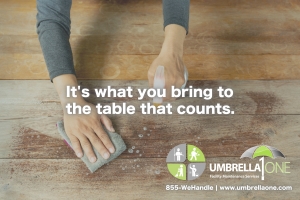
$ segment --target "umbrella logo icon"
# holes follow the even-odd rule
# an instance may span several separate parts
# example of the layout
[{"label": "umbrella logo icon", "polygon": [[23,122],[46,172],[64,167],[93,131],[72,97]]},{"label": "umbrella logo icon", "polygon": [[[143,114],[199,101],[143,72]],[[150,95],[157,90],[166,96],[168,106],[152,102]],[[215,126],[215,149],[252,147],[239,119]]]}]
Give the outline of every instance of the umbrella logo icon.
[{"label": "umbrella logo icon", "polygon": [[253,159],[254,158],[262,156],[269,157],[274,159],[278,157],[282,157],[285,158],[285,156],[277,149],[273,147],[265,145],[257,145],[259,146],[252,147],[247,150],[242,154],[240,158],[248,157]]},{"label": "umbrella logo icon", "polygon": [[270,146],[264,145],[259,145],[250,148],[243,153],[240,158],[243,158],[247,157],[253,159],[257,157],[262,157],[259,159],[262,163],[262,175],[261,180],[264,180],[264,157],[269,157],[274,159],[278,157],[282,157],[285,158],[285,157],[282,152],[275,148]]}]

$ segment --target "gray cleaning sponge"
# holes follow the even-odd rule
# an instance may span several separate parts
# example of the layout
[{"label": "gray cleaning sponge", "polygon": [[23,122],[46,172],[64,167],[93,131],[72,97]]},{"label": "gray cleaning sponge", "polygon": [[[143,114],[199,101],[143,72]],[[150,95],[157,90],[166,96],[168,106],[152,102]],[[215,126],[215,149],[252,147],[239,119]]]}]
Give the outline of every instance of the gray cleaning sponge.
[{"label": "gray cleaning sponge", "polygon": [[[109,155],[111,156],[107,159],[107,160],[102,157],[94,147],[93,148],[94,151],[97,158],[97,160],[95,163],[91,163],[85,153],[81,159],[92,173],[105,164],[111,161],[119,156],[122,152],[126,150],[126,146],[123,140],[119,134],[110,132],[104,128],[104,129],[108,134],[115,148],[115,152]],[[57,122],[58,131],[67,143],[68,143],[71,148],[72,146],[72,145],[69,138],[66,133],[64,129],[64,124],[62,120]]]}]

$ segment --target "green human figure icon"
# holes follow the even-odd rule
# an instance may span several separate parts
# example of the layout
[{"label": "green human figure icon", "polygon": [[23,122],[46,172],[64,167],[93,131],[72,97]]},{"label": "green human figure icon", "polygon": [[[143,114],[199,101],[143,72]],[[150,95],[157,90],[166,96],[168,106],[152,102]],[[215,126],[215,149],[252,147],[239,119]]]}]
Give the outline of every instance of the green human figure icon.
[{"label": "green human figure icon", "polygon": [[193,149],[190,155],[190,161],[194,160],[197,161],[197,157],[201,155],[199,151],[198,153],[196,148],[193,148]]},{"label": "green human figure icon", "polygon": [[183,165],[182,163],[178,169],[177,174],[176,173],[175,177],[182,177],[185,175],[183,174],[184,168],[183,170]]},{"label": "green human figure icon", "polygon": [[205,158],[203,152],[197,147],[193,145],[187,145],[188,149],[187,147],[187,157],[190,162],[205,162]]}]

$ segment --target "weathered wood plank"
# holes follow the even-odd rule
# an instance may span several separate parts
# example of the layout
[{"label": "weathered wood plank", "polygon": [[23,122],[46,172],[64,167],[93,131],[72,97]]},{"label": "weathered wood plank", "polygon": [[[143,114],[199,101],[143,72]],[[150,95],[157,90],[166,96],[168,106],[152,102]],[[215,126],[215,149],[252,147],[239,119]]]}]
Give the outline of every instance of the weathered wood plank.
[{"label": "weathered wood plank", "polygon": [[[184,60],[190,74],[189,79],[192,80],[230,80],[234,79],[238,80],[269,79],[299,79],[300,75],[300,69],[299,65],[300,59],[299,55],[185,55]],[[75,55],[75,69],[79,79],[111,79],[134,80],[147,80],[147,71],[153,61],[157,56],[155,55]],[[44,61],[43,54],[0,54],[1,69],[0,74],[0,79],[49,79],[48,73]]]},{"label": "weathered wood plank", "polygon": [[[276,2],[262,1],[258,3],[234,1],[191,1],[190,31],[185,43],[185,63],[190,71],[190,79],[299,79],[300,75],[299,68],[299,57],[291,54],[299,54],[300,48],[298,44],[299,1]],[[126,2],[120,1],[74,1],[72,12],[72,30],[71,43],[73,48],[77,72],[80,79],[147,79],[147,70],[151,63],[159,52],[163,38],[162,23],[161,1],[130,1]],[[35,30],[36,16],[35,1],[0,1],[0,25],[0,60],[1,66],[0,79],[49,79]],[[256,54],[235,56],[237,54]]]},{"label": "weathered wood plank", "polygon": [[[112,116],[111,118],[114,124],[116,131],[121,134],[128,148],[135,147],[134,152],[130,153],[126,150],[121,156],[121,158],[158,158],[167,156],[169,149],[176,145],[183,143],[189,143],[199,146],[208,157],[221,157],[232,156],[239,157],[241,152],[253,146],[264,144],[274,146],[284,152],[288,156],[298,156],[299,142],[300,116],[288,115],[289,116],[275,115],[256,115],[250,116],[246,115],[224,116],[180,116],[158,117],[155,120],[155,116],[149,117],[137,115],[135,116]],[[18,119],[0,120],[1,133],[0,138],[0,158],[34,158],[38,159],[49,158],[76,158],[72,150],[64,143],[55,126],[58,117],[46,117],[44,118],[36,118]],[[142,129],[147,126],[147,131]]]},{"label": "weathered wood plank", "polygon": [[[277,2],[263,1],[253,3],[237,1],[211,1],[191,1],[190,28],[185,47],[185,54],[299,54],[300,48],[298,44],[299,5],[298,1]],[[162,19],[162,10],[161,1],[129,1],[125,2],[109,1],[87,1],[83,3],[79,1],[74,1],[72,9],[72,37],[71,42],[73,47],[82,53],[105,54],[158,54],[163,40]],[[35,24],[36,24],[36,8],[35,1],[13,1],[9,3],[1,0],[1,27],[0,31],[3,48],[0,52],[25,54],[23,53],[41,53],[37,40]]]},{"label": "weathered wood plank", "polygon": [[[299,1],[287,1],[283,3],[279,1],[275,3],[271,1],[248,2],[244,1],[229,1],[191,1],[191,7],[190,12],[191,16],[190,21],[191,33],[205,32],[197,27],[210,27],[207,31],[216,31],[225,30],[229,31],[247,33],[255,37],[255,32],[265,36],[279,35],[283,34],[280,30],[287,28],[286,34],[295,34],[295,24],[299,19]],[[102,34],[109,32],[112,34],[130,30],[133,25],[150,25],[154,27],[162,29],[162,8],[161,1],[129,1],[125,2],[119,1],[87,1],[83,3],[79,1],[74,1],[71,14],[73,26],[71,31],[75,34],[91,34],[96,32]],[[1,4],[2,15],[4,20],[1,21],[5,28],[1,29],[1,33],[6,34],[35,34],[34,26],[35,24],[36,4],[34,0],[29,1],[13,1],[9,3],[2,1]],[[99,22],[103,27],[97,27],[93,25]],[[237,29],[230,30],[230,26],[236,26]],[[15,22],[15,26],[10,26],[11,21]],[[257,31],[252,29],[252,26],[257,27]],[[17,29],[20,26],[26,29]],[[244,25],[248,23],[251,27]],[[11,15],[5,15],[9,12]],[[115,26],[107,26],[110,24]],[[130,29],[127,25],[131,25]]]},{"label": "weathered wood plank", "polygon": [[[200,199],[198,198],[213,199],[219,198],[228,199],[249,199],[253,198],[266,199],[293,199],[299,195],[299,167],[300,162],[299,157],[295,158],[289,157],[283,161],[290,162],[290,174],[275,173],[271,174],[266,174],[264,182],[258,179],[249,178],[247,179],[211,179],[208,167],[201,177],[191,182],[180,181],[171,176],[167,169],[165,159],[118,159],[103,167],[93,174],[90,174],[84,164],[78,159],[39,160],[33,159],[0,159],[0,176],[1,180],[0,191],[0,198],[27,199],[37,198],[44,199],[80,199],[88,197],[91,199],[118,199],[126,197],[126,199],[187,199]],[[293,186],[293,191],[219,191],[165,191],[166,184],[192,185],[233,186],[249,185],[280,186]],[[211,163],[257,163],[258,160],[243,159],[235,158],[208,158],[206,167]],[[252,174],[248,173],[239,172],[239,174]],[[278,163],[284,159],[277,159]],[[260,175],[258,172],[253,174]]]},{"label": "weathered wood plank", "polygon": [[[200,33],[192,35],[192,33],[187,36],[184,46],[184,55],[245,55],[243,54],[252,55],[300,55],[300,49],[297,36],[258,36],[254,37],[244,36],[240,36],[238,32],[234,33],[231,33],[231,36],[223,35],[218,35],[218,32],[212,33],[208,36],[206,32],[200,32]],[[73,53],[83,55],[81,54],[94,55],[159,55],[164,38],[163,33],[159,28],[160,36],[154,37],[141,33],[136,36],[122,33],[112,36],[107,34],[103,35],[89,35],[83,36],[71,35],[70,41]],[[40,54],[41,50],[37,35],[9,35],[0,36],[1,45],[0,54]],[[146,31],[148,27],[144,26],[142,28],[136,27],[137,31],[140,29]]]},{"label": "weathered wood plank", "polygon": [[[124,152],[118,159],[103,167],[94,174],[90,174],[86,167],[62,141],[55,126],[56,121],[62,119],[62,111],[52,83],[48,81],[0,81],[0,199],[100,199],[188,199],[255,199],[295,199],[300,195],[299,184],[299,133],[300,109],[298,105],[299,81],[295,80],[273,81],[189,81],[189,86],[215,88],[219,86],[233,88],[234,96],[230,99],[222,99],[215,97],[211,101],[195,98],[182,98],[172,103],[174,108],[181,104],[186,105],[228,104],[235,111],[235,115],[187,115],[153,116],[141,115],[140,110],[133,116],[124,115],[110,116],[117,131],[121,134],[129,148],[135,146],[134,153]],[[191,0],[190,30],[185,42],[185,61],[190,73],[190,80],[249,79],[300,79],[299,57],[300,49],[299,42],[300,2],[296,0],[276,1],[263,0],[259,1],[219,0],[209,1]],[[150,1],[138,0],[130,1],[74,0],[72,8],[72,33],[70,41],[73,49],[77,74],[79,79],[147,79],[147,69],[160,50],[163,39],[161,0]],[[170,149],[180,143],[189,143],[200,147],[208,158],[207,163],[239,162],[254,163],[259,161],[238,158],[247,148],[261,144],[271,145],[281,150],[287,158],[283,161],[291,162],[291,174],[267,174],[265,182],[254,179],[210,179],[208,170],[199,178],[192,182],[183,182],[175,179],[168,173],[165,158]],[[35,30],[36,0],[14,0],[8,1],[0,0],[0,79],[49,79]],[[166,184],[185,184],[192,185],[293,185],[293,191],[233,191],[229,192],[185,191],[165,191]],[[91,89],[110,85],[116,88],[131,86],[135,88],[147,88],[147,81],[90,81],[82,80],[81,85]],[[108,98],[96,99],[94,93],[88,100],[94,103],[100,102],[105,104],[126,102],[138,108],[140,103],[151,101],[147,99],[140,102],[135,98]],[[284,159],[275,159],[279,162]]]}]

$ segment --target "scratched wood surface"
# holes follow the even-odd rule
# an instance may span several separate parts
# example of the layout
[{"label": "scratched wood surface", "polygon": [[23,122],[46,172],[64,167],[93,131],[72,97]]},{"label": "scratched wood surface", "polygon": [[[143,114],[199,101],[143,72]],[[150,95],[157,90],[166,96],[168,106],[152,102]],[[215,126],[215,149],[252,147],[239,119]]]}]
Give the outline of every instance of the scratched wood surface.
[{"label": "scratched wood surface", "polygon": [[[137,107],[136,115],[110,115],[116,129],[122,136],[128,148],[135,146],[134,152],[130,153],[126,150],[118,159],[91,175],[81,160],[76,158],[72,150],[63,143],[54,124],[62,118],[62,111],[57,94],[49,80],[32,80],[36,79],[49,79],[36,32],[36,0],[0,0],[0,199],[171,199],[296,199],[300,196],[299,183],[299,171],[300,109],[299,105],[300,81],[299,52],[300,0],[262,0],[258,1],[220,0],[191,0],[189,33],[185,40],[184,51],[184,60],[190,74],[188,86],[216,89],[220,86],[232,88],[235,95],[230,99],[219,99],[215,93],[211,101],[195,98],[181,98],[172,103],[174,113],[178,105],[204,105],[220,103],[229,106],[235,111],[235,115],[180,115],[150,116],[142,114],[138,106],[151,100],[138,101],[136,91],[133,98],[96,98],[94,94],[86,100],[95,103],[109,104],[113,102],[119,104],[126,102]],[[130,86],[134,88],[147,88],[147,82],[138,80],[147,79],[148,68],[159,52],[164,38],[161,0],[108,0],[73,0],[71,13],[72,25],[70,41],[74,55],[75,68],[81,85],[90,89],[111,85],[115,88]],[[267,175],[264,182],[254,179],[210,179],[208,170],[197,180],[184,183],[172,177],[167,170],[165,159],[170,149],[180,143],[187,143],[199,146],[207,158],[207,163],[240,162],[239,156],[248,148],[260,144],[268,144],[281,150],[287,158],[278,160],[291,162],[290,174],[278,174]],[[227,192],[191,191],[165,191],[166,184],[227,185],[293,185],[293,191],[235,191]],[[273,81],[252,81],[255,79],[282,79]],[[89,81],[85,79],[112,79],[103,81]],[[256,163],[256,160],[243,159],[247,163]],[[29,80],[3,80],[5,79],[33,79]]]},{"label": "scratched wood surface", "polygon": [[[232,99],[221,99],[214,95],[212,100],[208,101],[197,98],[181,98],[171,104],[176,108],[179,104],[190,105],[214,104],[218,103],[230,105],[235,112],[235,115],[180,115],[176,114],[162,116],[142,115],[139,108],[135,115],[110,115],[116,129],[122,136],[128,148],[135,146],[134,152],[130,153],[126,150],[119,158],[99,170],[91,175],[86,167],[62,141],[55,126],[56,121],[62,119],[62,112],[57,94],[53,91],[53,84],[46,80],[1,80],[0,85],[0,125],[1,129],[0,140],[0,198],[29,199],[35,198],[48,199],[85,198],[87,194],[92,199],[117,199],[125,195],[128,199],[181,199],[188,194],[188,199],[221,197],[227,199],[251,199],[255,198],[264,199],[294,199],[299,193],[299,159],[300,121],[298,99],[300,81],[295,80],[247,81],[189,81],[188,85],[197,88],[211,88],[216,89],[220,86],[232,88],[234,92]],[[246,149],[259,144],[266,144],[274,146],[282,151],[287,158],[276,160],[291,162],[290,174],[277,174],[267,175],[263,185],[293,185],[293,191],[272,193],[260,191],[206,192],[186,192],[182,191],[170,192],[165,191],[166,184],[183,184],[170,175],[166,166],[165,159],[170,149],[180,143],[189,143],[199,146],[207,158],[207,163],[240,162],[240,156]],[[120,104],[125,102],[138,108],[141,103],[149,102],[149,98],[138,102],[136,88],[147,88],[147,81],[106,80],[108,81],[82,80],[81,85],[92,90],[110,85],[117,89],[121,87],[132,86],[134,90],[132,99],[106,97],[99,99],[93,95],[86,100],[95,103],[109,104],[113,102]],[[262,184],[261,180],[251,179],[228,179],[218,180],[210,178],[208,172],[189,184],[204,185],[253,185]],[[245,159],[244,162],[256,163],[256,160]]]},{"label": "scratched wood surface", "polygon": [[[185,42],[184,58],[185,63],[190,72],[190,79],[198,80],[233,79],[296,79],[300,78],[299,61],[300,44],[299,46],[300,2],[296,0],[278,1],[263,0],[259,1],[242,1],[232,0],[204,1],[192,0],[190,10],[190,30]],[[75,68],[80,79],[147,79],[147,69],[160,50],[164,36],[162,24],[162,6],[160,0],[146,1],[142,0],[128,1],[114,1],[90,0],[86,1],[74,0],[72,8],[72,32],[70,40],[74,54]],[[0,0],[0,79],[49,79],[48,75],[36,32],[36,5],[35,0],[16,0],[10,1]]]}]

